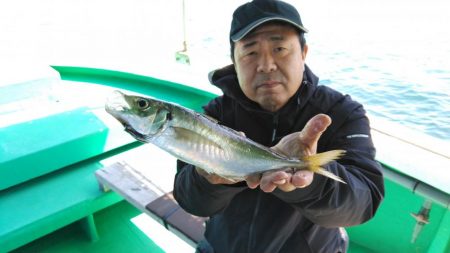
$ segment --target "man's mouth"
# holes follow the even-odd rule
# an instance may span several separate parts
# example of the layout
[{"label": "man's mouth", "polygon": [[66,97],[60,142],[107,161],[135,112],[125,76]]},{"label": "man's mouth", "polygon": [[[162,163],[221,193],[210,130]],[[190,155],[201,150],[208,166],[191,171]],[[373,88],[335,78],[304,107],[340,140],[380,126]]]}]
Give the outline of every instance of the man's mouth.
[{"label": "man's mouth", "polygon": [[258,88],[270,89],[280,85],[281,83],[278,81],[267,81],[260,83],[258,86]]}]

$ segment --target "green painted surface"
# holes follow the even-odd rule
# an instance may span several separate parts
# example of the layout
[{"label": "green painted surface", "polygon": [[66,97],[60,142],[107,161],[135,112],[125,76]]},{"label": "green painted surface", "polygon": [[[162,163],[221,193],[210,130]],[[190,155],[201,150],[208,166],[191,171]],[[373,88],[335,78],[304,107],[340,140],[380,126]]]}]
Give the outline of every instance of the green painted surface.
[{"label": "green painted surface", "polygon": [[[38,80],[33,80],[25,82],[3,86],[0,86],[0,94],[2,94],[0,97],[0,105],[14,103],[18,101],[25,101],[34,99],[41,96],[51,100],[51,99],[55,99],[51,96],[49,96],[49,91],[51,91],[53,87],[56,83],[57,79],[42,79]],[[11,111],[0,111],[2,113],[9,112]],[[2,95],[6,93],[8,95]]]},{"label": "green painted surface", "polygon": [[357,242],[351,241],[349,246],[348,253],[376,253],[376,251],[374,251],[356,243]]},{"label": "green painted surface", "polygon": [[99,163],[91,163],[87,164],[82,164],[54,172],[27,182],[7,189],[0,192],[0,251],[11,249],[24,244],[91,214],[121,200],[121,198],[114,193],[104,193],[99,190],[99,187],[94,175],[94,171],[102,167]]},{"label": "green painted surface", "polygon": [[[111,192],[106,194],[101,191],[94,175],[95,171],[103,166],[100,162],[101,160],[140,146],[140,143],[134,142],[104,153],[100,155],[30,180],[24,183],[0,191],[0,253],[18,247],[85,217],[121,200],[117,194]],[[87,230],[88,234],[94,230]]]},{"label": "green painted surface", "polygon": [[108,129],[96,116],[89,112],[87,108],[82,108],[75,110],[66,112],[10,126],[4,128],[0,128],[0,157],[0,190],[50,172],[101,153],[104,151],[104,146],[107,137]]},{"label": "green painted surface", "polygon": [[194,110],[201,111],[201,106],[206,104],[211,99],[217,96],[217,95],[202,90],[172,82],[151,77],[124,72],[101,69],[65,66],[51,66],[60,73],[61,79],[66,80],[77,81],[95,83],[109,86],[128,90],[150,96],[177,103],[190,108]]},{"label": "green painted surface", "polygon": [[94,216],[99,236],[99,239],[93,242],[89,240],[83,232],[83,230],[79,223],[75,223],[15,250],[10,253],[25,253],[34,252],[57,253],[85,253],[89,252],[102,253],[142,252],[155,253],[163,253],[164,251],[150,239],[138,228],[133,224],[130,220],[140,214],[141,212],[126,202],[122,201],[110,207],[98,212]]},{"label": "green painted surface", "polygon": [[447,211],[442,218],[441,223],[435,237],[434,238],[427,252],[429,253],[440,252],[446,252],[446,253],[450,252],[450,212],[448,211]]},{"label": "green painted surface", "polygon": [[82,228],[85,233],[89,237],[90,241],[97,241],[99,238],[98,233],[95,222],[93,214],[89,214],[88,216],[78,221],[80,224]]},{"label": "green painted surface", "polygon": [[[411,215],[411,213],[417,213],[425,200],[424,198],[414,194],[409,190],[387,179],[385,180],[386,188],[386,197],[376,215],[375,218],[364,224],[347,229],[351,240],[360,245],[377,252],[426,252],[434,240],[438,237],[447,242],[450,238],[450,234],[445,235],[439,232],[442,227],[450,227],[450,221],[441,222],[444,216],[448,216],[450,211],[437,204],[432,205],[430,215],[430,223],[424,226],[415,243],[411,243],[411,240],[416,221]],[[441,250],[436,252],[447,252]]]}]

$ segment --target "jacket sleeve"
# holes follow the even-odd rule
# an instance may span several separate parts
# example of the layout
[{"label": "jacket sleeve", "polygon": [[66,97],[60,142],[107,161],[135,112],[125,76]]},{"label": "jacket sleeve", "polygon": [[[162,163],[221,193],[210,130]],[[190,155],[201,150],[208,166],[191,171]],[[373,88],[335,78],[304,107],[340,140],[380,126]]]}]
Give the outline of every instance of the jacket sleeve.
[{"label": "jacket sleeve", "polygon": [[[194,215],[206,217],[210,216],[220,211],[225,208],[236,194],[246,189],[246,184],[242,182],[231,185],[223,185],[211,184],[202,176],[197,173],[195,167],[182,161],[177,161],[177,173],[175,177],[173,195],[182,208],[188,212]],[[221,112],[220,108],[221,99],[217,98],[204,107],[205,113],[209,116],[221,120]]]},{"label": "jacket sleeve", "polygon": [[287,193],[279,190],[273,191],[276,196],[289,203],[314,223],[326,227],[335,227],[350,226],[360,224],[373,217],[384,196],[384,183],[380,165],[375,159],[375,149],[371,139],[369,121],[363,108],[359,106],[346,117],[344,122],[340,125],[332,136],[326,146],[319,144],[318,152],[336,149],[346,149],[346,154],[342,159],[329,163],[325,168],[343,179],[346,184],[315,174],[313,182],[310,186]]}]

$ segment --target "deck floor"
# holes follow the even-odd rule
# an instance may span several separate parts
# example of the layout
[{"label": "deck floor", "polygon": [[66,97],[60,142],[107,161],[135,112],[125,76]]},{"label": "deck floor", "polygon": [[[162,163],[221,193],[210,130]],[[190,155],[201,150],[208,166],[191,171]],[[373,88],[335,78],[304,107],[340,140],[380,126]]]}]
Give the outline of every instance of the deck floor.
[{"label": "deck floor", "polygon": [[[12,253],[27,253],[31,252],[48,253],[85,253],[89,252],[104,253],[120,253],[124,252],[137,253],[151,253],[180,252],[176,250],[164,249],[152,240],[130,220],[138,216],[142,213],[126,201],[122,201],[99,212],[94,215],[99,235],[99,241],[91,242],[84,233],[79,223],[74,223],[30,243],[11,252]],[[349,253],[371,253],[372,251],[351,243]],[[161,227],[152,228],[159,231],[164,228]]]},{"label": "deck floor", "polygon": [[25,253],[34,252],[57,253],[63,252],[68,253],[81,253],[94,252],[98,253],[141,252],[162,253],[166,252],[154,242],[147,237],[131,220],[133,218],[141,214],[139,210],[122,200],[121,202],[99,212],[94,215],[97,226],[99,237],[99,241],[91,242],[84,233],[79,223],[74,223],[13,251],[10,253],[17,253],[21,252]]}]

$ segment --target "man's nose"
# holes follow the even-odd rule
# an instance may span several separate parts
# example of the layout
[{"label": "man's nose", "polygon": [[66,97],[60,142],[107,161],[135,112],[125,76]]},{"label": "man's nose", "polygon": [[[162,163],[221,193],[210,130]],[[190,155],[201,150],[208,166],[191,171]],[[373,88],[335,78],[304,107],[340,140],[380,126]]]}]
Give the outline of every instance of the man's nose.
[{"label": "man's nose", "polygon": [[259,58],[258,61],[257,71],[263,73],[269,73],[275,71],[277,68],[276,64],[273,57],[271,53],[267,52],[266,53],[262,53]]}]

